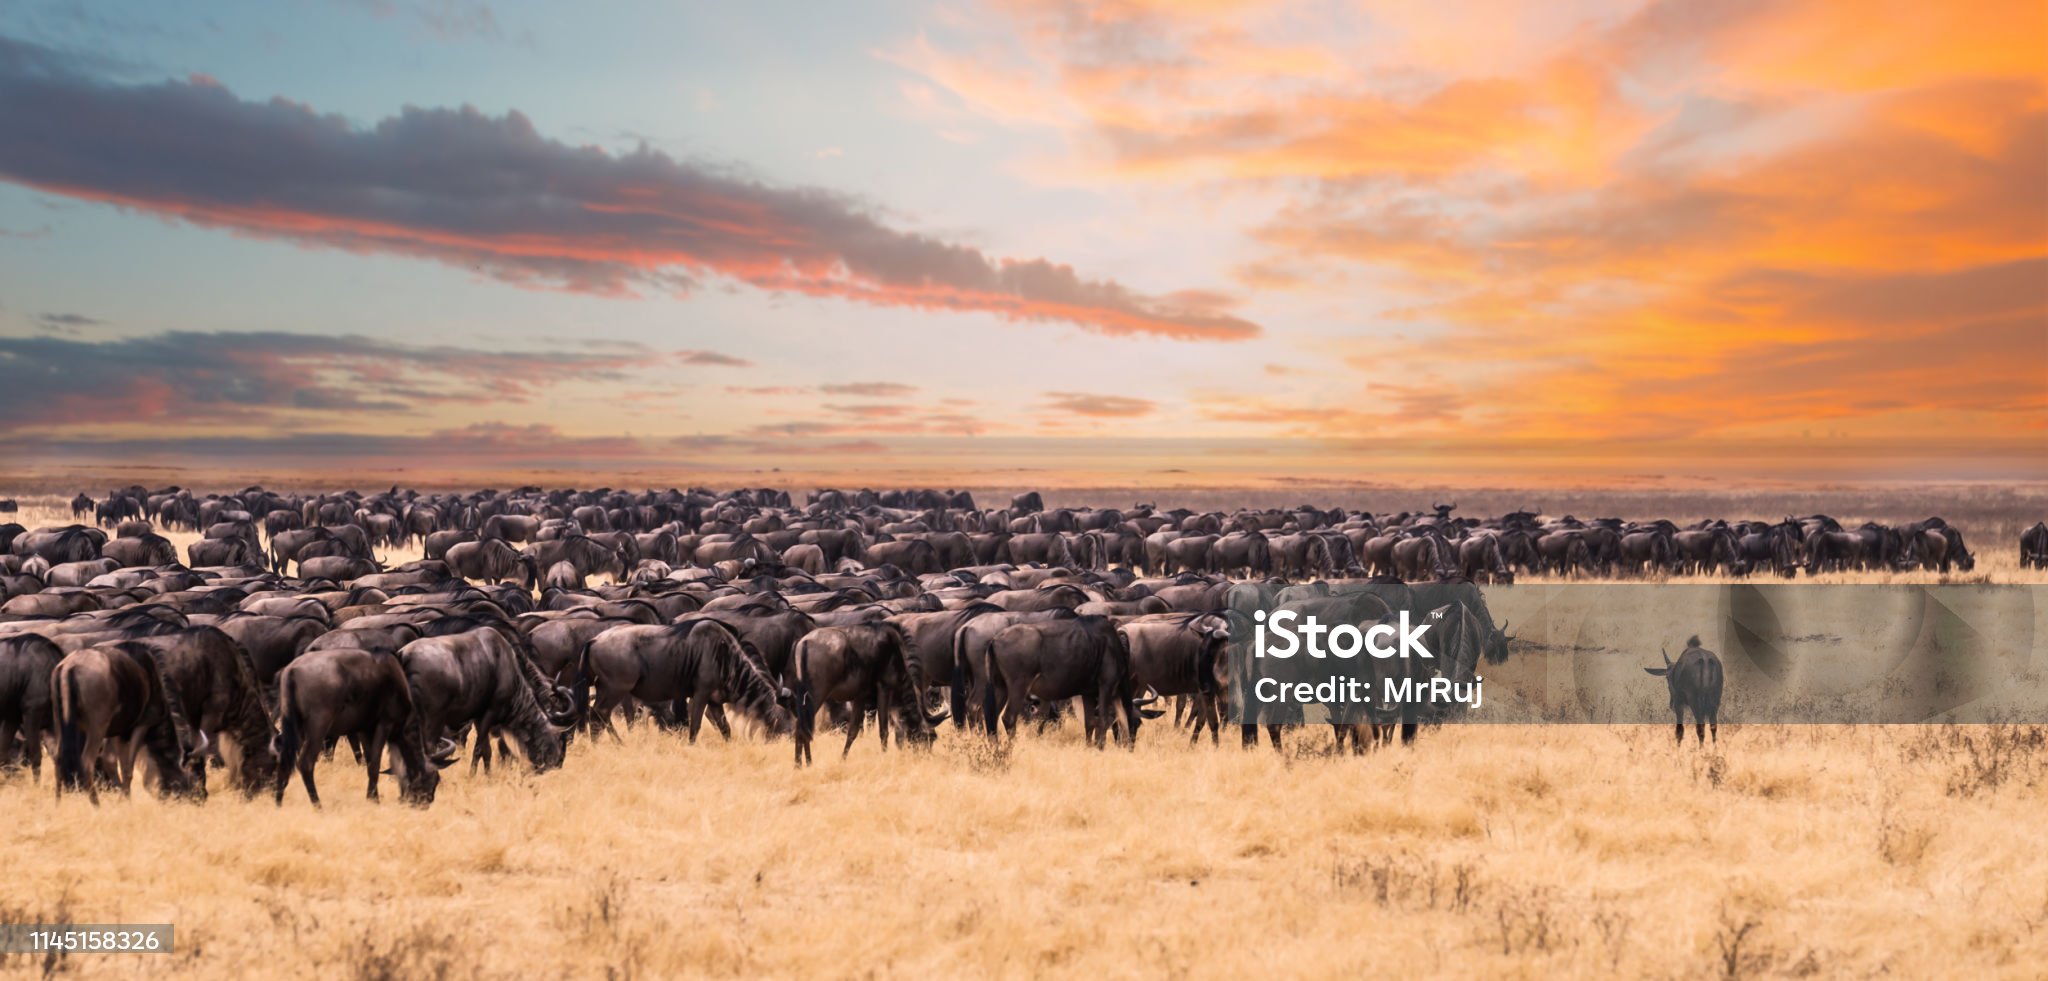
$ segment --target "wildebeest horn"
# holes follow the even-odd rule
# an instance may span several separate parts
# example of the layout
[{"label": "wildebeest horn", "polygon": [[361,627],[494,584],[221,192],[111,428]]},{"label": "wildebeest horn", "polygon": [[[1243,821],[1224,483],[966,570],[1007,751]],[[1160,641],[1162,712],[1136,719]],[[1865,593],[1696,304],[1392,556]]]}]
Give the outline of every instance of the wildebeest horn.
[{"label": "wildebeest horn", "polygon": [[1660,646],[1660,654],[1662,654],[1663,660],[1666,667],[1669,668],[1672,663],[1668,655],[1668,649],[1662,648]]},{"label": "wildebeest horn", "polygon": [[937,726],[947,720],[950,716],[950,710],[942,707],[936,712],[926,712],[924,713],[927,724],[933,726]]}]

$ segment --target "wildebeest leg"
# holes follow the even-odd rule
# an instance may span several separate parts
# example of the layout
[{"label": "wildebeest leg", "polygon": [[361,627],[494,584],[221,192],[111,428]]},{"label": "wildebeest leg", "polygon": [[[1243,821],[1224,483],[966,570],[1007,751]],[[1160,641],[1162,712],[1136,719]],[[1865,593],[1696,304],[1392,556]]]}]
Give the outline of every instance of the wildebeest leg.
[{"label": "wildebeest leg", "polygon": [[206,786],[207,765],[210,753],[199,753],[190,755],[192,762],[189,768],[196,786],[203,791]]},{"label": "wildebeest leg", "polygon": [[1267,732],[1272,748],[1277,752],[1282,749],[1282,726],[1278,724],[1268,724],[1266,727]]},{"label": "wildebeest leg", "polygon": [[[80,756],[83,781],[87,790],[89,799],[96,807],[99,802],[97,791],[101,780],[102,756],[106,740],[97,725],[84,726],[86,733],[85,742]],[[60,782],[59,790],[61,794],[62,787]]]},{"label": "wildebeest leg", "polygon": [[1241,741],[1244,749],[1255,749],[1258,744],[1258,725],[1248,723],[1241,726]]},{"label": "wildebeest leg", "polygon": [[889,691],[883,689],[877,691],[876,706],[876,718],[880,743],[882,752],[886,753],[889,741],[889,715],[893,707],[893,700]]},{"label": "wildebeest leg", "polygon": [[706,716],[723,738],[729,742],[732,738],[732,731],[721,704],[711,704],[705,711]]},{"label": "wildebeest leg", "polygon": [[1196,737],[1199,736],[1200,719],[1193,714],[1188,696],[1184,695],[1175,695],[1174,700],[1174,724],[1177,729],[1185,724],[1182,714],[1187,713],[1188,721],[1192,721],[1196,726]]},{"label": "wildebeest leg", "polygon": [[1030,679],[1011,679],[1008,688],[1007,698],[1003,708],[1002,722],[1008,738],[1015,738],[1019,714],[1029,705],[1029,689]]},{"label": "wildebeest leg", "polygon": [[374,801],[379,801],[379,778],[384,759],[388,730],[386,724],[380,723],[372,729],[367,743],[366,754],[369,761],[367,768],[368,774],[367,799]]},{"label": "wildebeest leg", "polygon": [[812,763],[811,743],[813,739],[818,708],[816,704],[799,704],[798,717],[795,721],[796,730],[794,737],[796,762],[799,767]]},{"label": "wildebeest leg", "polygon": [[1684,716],[1682,710],[1675,710],[1676,721],[1675,726],[1677,743],[1682,746],[1684,730]]},{"label": "wildebeest leg", "polygon": [[850,751],[862,729],[865,713],[857,709],[849,713],[846,727],[847,735],[845,744],[842,750],[842,760],[850,756]]},{"label": "wildebeest leg", "polygon": [[1106,736],[1103,730],[1108,721],[1103,712],[1103,700],[1093,693],[1083,694],[1081,699],[1084,724],[1084,740],[1099,750],[1106,746]]},{"label": "wildebeest leg", "polygon": [[706,703],[700,699],[691,699],[688,706],[687,717],[688,739],[690,744],[694,745],[697,739],[706,707]]},{"label": "wildebeest leg", "polygon": [[[1212,746],[1220,746],[1220,720],[1219,699],[1211,694],[1197,697],[1196,707],[1205,721],[1212,739]],[[1195,738],[1198,739],[1202,730],[1199,724],[1195,727]]]},{"label": "wildebeest leg", "polygon": [[490,734],[489,722],[478,724],[475,733],[475,742],[471,758],[470,774],[474,777],[480,763],[485,774],[489,774],[492,752],[490,742]]},{"label": "wildebeest leg", "polygon": [[[320,741],[309,739],[297,758],[297,767],[311,803],[317,808],[321,807],[314,775]],[[379,764],[373,760],[369,764],[373,779]],[[280,761],[280,768],[290,764]],[[282,784],[280,790],[280,801],[282,792]]]},{"label": "wildebeest leg", "polygon": [[1415,706],[1411,704],[1404,704],[1401,713],[1401,741],[1403,745],[1408,745],[1414,742],[1419,728]]},{"label": "wildebeest leg", "polygon": [[614,737],[615,744],[622,745],[623,741],[613,719],[613,714],[617,706],[617,701],[600,688],[594,703],[587,723],[593,733],[597,732],[600,728]]},{"label": "wildebeest leg", "polygon": [[118,780],[119,787],[124,797],[131,795],[136,758],[140,751],[147,731],[139,727],[117,746]]},{"label": "wildebeest leg", "polygon": [[1706,724],[1700,716],[1695,715],[1695,725],[1696,743],[1703,746],[1706,742]]},{"label": "wildebeest leg", "polygon": [[31,770],[34,782],[40,784],[40,774],[43,755],[43,746],[38,727],[34,726],[32,721],[31,727],[23,739],[23,753]]}]

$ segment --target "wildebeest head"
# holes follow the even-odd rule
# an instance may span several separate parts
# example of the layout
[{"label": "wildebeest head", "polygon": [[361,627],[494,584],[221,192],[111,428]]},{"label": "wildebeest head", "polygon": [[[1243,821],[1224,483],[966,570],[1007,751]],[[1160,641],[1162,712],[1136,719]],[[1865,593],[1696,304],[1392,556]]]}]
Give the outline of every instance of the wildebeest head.
[{"label": "wildebeest head", "polygon": [[401,777],[401,801],[409,805],[424,808],[432,804],[435,798],[440,778],[438,769],[432,760],[423,762],[416,772],[408,771]]}]

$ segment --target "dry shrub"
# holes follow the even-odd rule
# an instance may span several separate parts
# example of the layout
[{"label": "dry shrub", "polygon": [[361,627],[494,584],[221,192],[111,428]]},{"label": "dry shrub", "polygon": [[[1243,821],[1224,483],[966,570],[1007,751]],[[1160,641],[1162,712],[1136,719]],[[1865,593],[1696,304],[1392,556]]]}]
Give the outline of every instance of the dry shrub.
[{"label": "dry shrub", "polygon": [[[15,925],[48,925],[74,923],[77,918],[77,911],[73,904],[73,886],[67,881],[45,902],[38,902],[33,897],[11,900],[0,899],[0,924]],[[45,978],[64,972],[74,964],[66,951],[53,949],[40,953],[0,953],[0,968],[16,968],[36,971]]]},{"label": "dry shrub", "polygon": [[346,956],[346,975],[361,981],[418,981],[422,979],[443,980],[459,972],[464,936],[430,922],[405,922],[411,917],[399,916],[392,919],[406,925],[395,927],[377,926],[363,931],[359,940],[348,948]]},{"label": "dry shrub", "polygon": [[1410,851],[1375,856],[1339,857],[1332,862],[1331,888],[1338,893],[1363,895],[1381,907],[1409,910],[1447,911],[1461,913],[1469,912],[1481,893],[1481,883],[1476,862],[1462,861],[1448,864],[1435,857]]}]

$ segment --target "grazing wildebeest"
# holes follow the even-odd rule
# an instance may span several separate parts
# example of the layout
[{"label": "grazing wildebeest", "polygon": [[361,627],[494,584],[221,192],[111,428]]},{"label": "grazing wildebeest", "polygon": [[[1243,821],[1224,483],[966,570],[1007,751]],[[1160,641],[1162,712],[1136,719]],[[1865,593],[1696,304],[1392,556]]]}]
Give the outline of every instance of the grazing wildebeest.
[{"label": "grazing wildebeest", "polygon": [[1218,706],[1226,669],[1224,654],[1230,638],[1229,622],[1222,613],[1169,613],[1141,616],[1124,622],[1118,629],[1129,652],[1129,667],[1133,688],[1147,690],[1158,696],[1194,696],[1192,741],[1198,740],[1206,724],[1215,743],[1220,737]]},{"label": "grazing wildebeest", "polygon": [[489,736],[499,728],[511,730],[534,770],[544,771],[561,765],[565,749],[564,738],[575,712],[564,703],[560,709],[543,710],[543,699],[554,705],[555,690],[513,642],[493,628],[483,627],[440,636],[427,636],[407,644],[397,653],[410,681],[415,706],[429,744],[438,747],[444,734],[470,723],[476,727],[471,770],[480,762],[488,771],[490,760]]},{"label": "grazing wildebeest", "polygon": [[247,540],[242,538],[206,539],[194,542],[187,546],[188,560],[194,568],[206,567],[235,566],[250,563],[258,557],[258,550],[251,546]]},{"label": "grazing wildebeest", "polygon": [[102,549],[103,556],[117,561],[121,566],[130,567],[171,565],[177,562],[175,546],[167,539],[152,532],[133,537],[122,537],[108,542]]},{"label": "grazing wildebeest", "polygon": [[540,581],[539,571],[534,558],[513,548],[502,539],[491,538],[480,541],[468,541],[457,543],[448,548],[443,558],[452,573],[467,580],[497,582],[509,580],[516,574],[523,574],[522,584],[532,586]]},{"label": "grazing wildebeest", "polygon": [[166,699],[165,680],[158,667],[155,652],[142,643],[125,641],[77,650],[66,656],[53,671],[50,682],[58,733],[57,794],[84,789],[94,804],[104,766],[103,753],[113,753],[113,780],[125,796],[132,788],[135,756],[146,750],[156,771],[161,796],[196,796],[204,793],[184,768],[186,727],[176,714],[178,699]]},{"label": "grazing wildebeest", "polygon": [[[670,625],[626,625],[601,632],[586,645],[582,675],[595,687],[595,700],[589,716],[593,734],[600,725],[622,741],[610,720],[613,710],[626,705],[629,725],[633,718],[631,700],[652,706],[683,702],[690,742],[694,743],[708,708],[730,704],[774,733],[790,732],[794,721],[780,702],[783,693],[762,669],[735,629],[715,619],[697,618]],[[586,696],[580,687],[576,700],[580,706]],[[713,723],[726,731],[716,716]]]},{"label": "grazing wildebeest", "polygon": [[538,542],[528,546],[521,554],[530,558],[535,570],[548,570],[551,576],[555,566],[566,561],[578,576],[584,578],[602,572],[609,572],[615,580],[624,578],[626,563],[616,550],[602,542],[584,535],[574,535],[568,537]]},{"label": "grazing wildebeest", "polygon": [[841,757],[848,755],[861,730],[865,713],[873,707],[883,750],[887,749],[890,715],[900,713],[904,740],[928,743],[933,737],[932,728],[945,718],[944,714],[926,715],[922,700],[924,673],[916,646],[902,628],[892,623],[880,622],[819,628],[799,640],[792,655],[791,684],[795,721],[795,762],[800,766],[812,762],[811,746],[817,711],[826,704],[845,703],[850,708],[846,715],[847,738]]},{"label": "grazing wildebeest", "polygon": [[2048,569],[2048,522],[2038,522],[2021,534],[2019,544],[2020,567],[2024,569],[2033,568],[2041,568]]},{"label": "grazing wildebeest", "polygon": [[1648,674],[1665,677],[1669,691],[1670,707],[1676,718],[1676,739],[1682,745],[1685,713],[1690,710],[1695,721],[1696,740],[1703,745],[1707,740],[1707,732],[1711,729],[1714,742],[1718,743],[1718,714],[1723,688],[1723,667],[1717,655],[1701,647],[1699,638],[1693,635],[1675,665],[1663,650],[1664,668],[1644,668]]},{"label": "grazing wildebeest", "polygon": [[1082,698],[1087,738],[1099,748],[1104,747],[1120,706],[1125,714],[1127,745],[1133,746],[1141,722],[1129,669],[1129,653],[1114,621],[1105,617],[1076,617],[1009,626],[989,640],[985,651],[984,720],[992,738],[999,736],[998,719],[1006,733],[1014,735],[1018,719],[1035,700],[1047,712],[1054,702],[1075,697]]},{"label": "grazing wildebeest", "polygon": [[985,651],[990,640],[1007,627],[1020,623],[1073,618],[1076,614],[1065,606],[1036,612],[988,612],[963,623],[955,632],[953,642],[953,672],[951,686],[953,697],[953,719],[956,728],[971,726],[979,728],[986,719],[982,713],[967,710],[967,699],[982,691],[984,680],[987,676]]},{"label": "grazing wildebeest", "polygon": [[102,548],[108,539],[104,530],[78,525],[59,528],[43,528],[18,534],[9,546],[14,554],[25,556],[39,556],[52,564],[90,560],[100,557]]},{"label": "grazing wildebeest", "polygon": [[245,650],[227,633],[212,626],[150,636],[139,641],[153,650],[164,681],[165,696],[177,717],[183,717],[194,742],[187,754],[188,769],[203,789],[209,749],[221,734],[233,737],[241,760],[230,781],[248,797],[253,797],[271,783],[278,762],[271,749],[274,736],[269,712]]},{"label": "grazing wildebeest", "polygon": [[395,657],[355,648],[338,648],[308,652],[279,673],[280,726],[275,751],[278,762],[274,798],[280,806],[295,766],[315,807],[320,805],[313,771],[321,750],[333,739],[347,735],[363,743],[368,773],[368,798],[377,801],[379,777],[387,744],[397,750],[402,801],[424,807],[432,802],[440,778],[427,757],[421,718],[415,710],[405,670]]},{"label": "grazing wildebeest", "polygon": [[21,753],[39,783],[45,739],[55,737],[54,714],[50,678],[64,654],[55,643],[36,633],[0,637],[0,766],[13,765],[15,758],[15,739],[21,739]]}]

